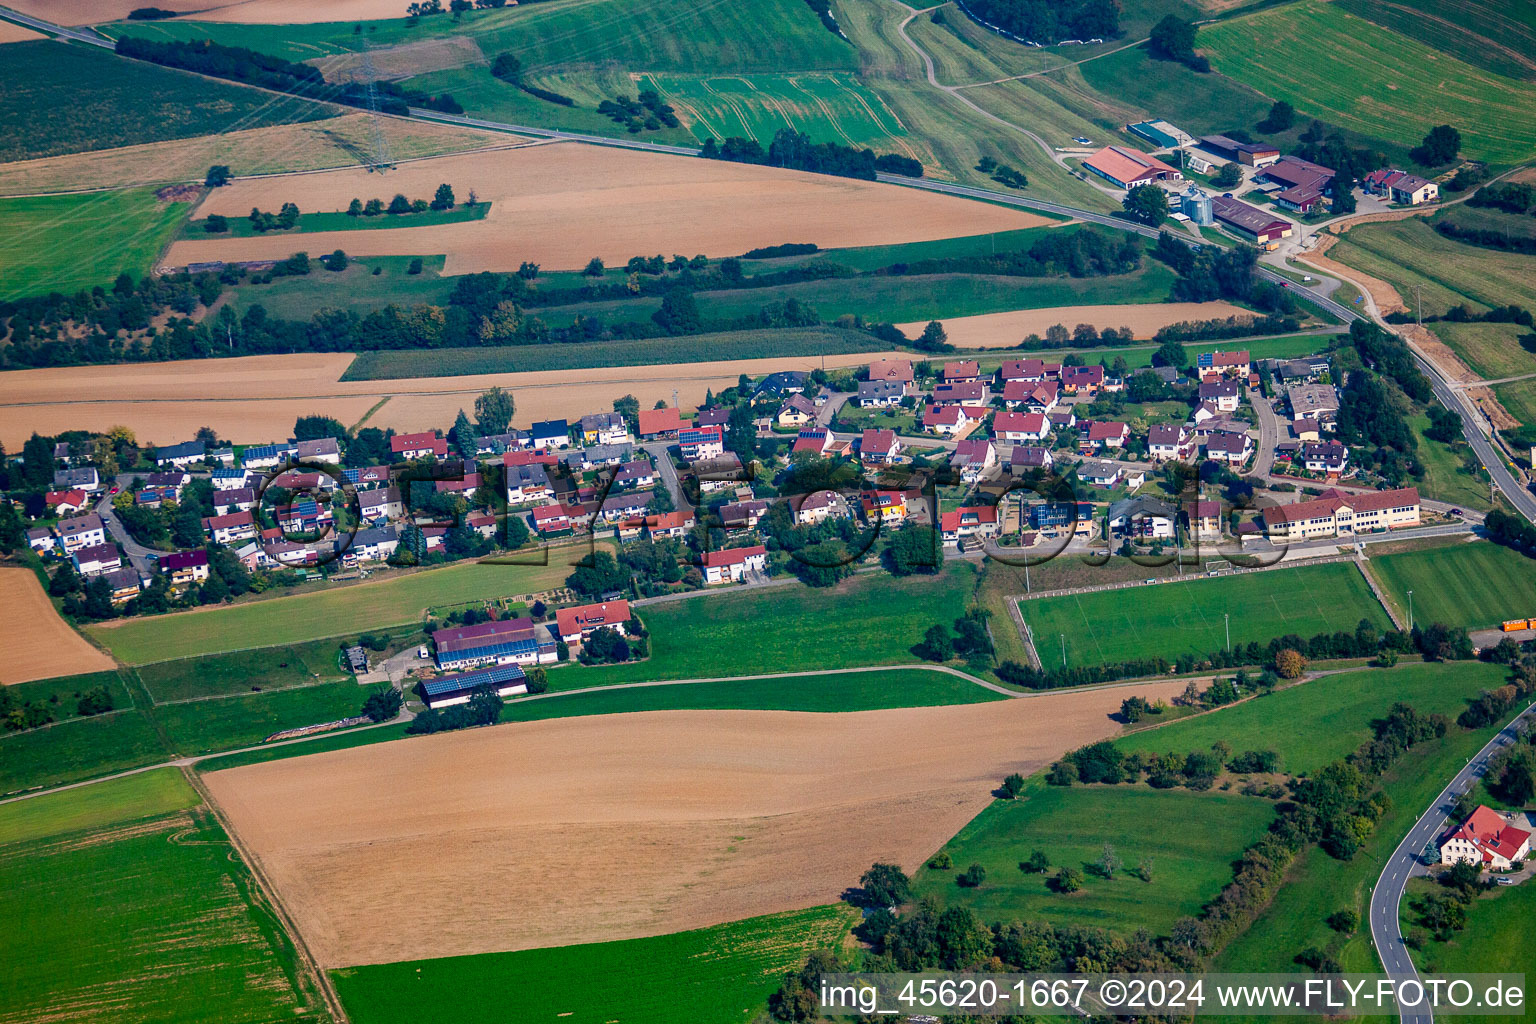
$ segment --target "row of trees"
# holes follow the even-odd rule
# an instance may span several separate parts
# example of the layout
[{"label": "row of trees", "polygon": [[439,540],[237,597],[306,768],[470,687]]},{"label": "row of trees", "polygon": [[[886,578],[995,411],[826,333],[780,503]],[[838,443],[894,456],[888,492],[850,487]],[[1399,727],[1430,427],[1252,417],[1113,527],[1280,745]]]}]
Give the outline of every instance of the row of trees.
[{"label": "row of trees", "polygon": [[880,171],[911,177],[922,177],[923,169],[920,162],[897,154],[876,155],[870,148],[859,149],[834,143],[814,143],[808,135],[791,128],[778,129],[766,151],[756,139],[730,137],[721,142],[713,138],[705,139],[699,156],[709,159],[773,166],[874,181]]},{"label": "row of trees", "polygon": [[993,29],[999,29],[1020,41],[1047,45],[1069,40],[1108,39],[1119,35],[1119,4],[1112,0],[987,0],[968,0],[960,5],[963,10]]}]

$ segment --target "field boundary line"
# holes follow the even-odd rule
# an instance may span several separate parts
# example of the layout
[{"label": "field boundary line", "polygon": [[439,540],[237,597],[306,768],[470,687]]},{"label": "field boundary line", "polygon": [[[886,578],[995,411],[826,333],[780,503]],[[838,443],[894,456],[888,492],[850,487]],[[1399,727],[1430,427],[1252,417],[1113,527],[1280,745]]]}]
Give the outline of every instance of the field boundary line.
[{"label": "field boundary line", "polygon": [[1357,566],[1372,592],[1387,614],[1394,627],[1406,633],[1407,629],[1399,614],[1388,600],[1383,589],[1374,578],[1369,570],[1367,558],[1359,557],[1356,561]]},{"label": "field boundary line", "polygon": [[276,888],[267,877],[259,862],[246,847],[243,840],[205,785],[197,772],[189,770],[190,766],[183,766],[180,771],[228,836],[231,845],[251,873],[254,882],[263,895],[293,946],[304,971],[312,976],[319,992],[337,1024],[351,1024],[337,994],[332,987],[328,975],[321,967],[280,897]]},{"label": "field boundary line", "polygon": [[244,697],[257,696],[301,690],[327,685],[333,682],[345,682],[345,679],[328,680],[322,679],[312,683],[220,694],[212,694],[196,697],[180,698],[172,700],[154,702],[153,707],[166,707]]}]

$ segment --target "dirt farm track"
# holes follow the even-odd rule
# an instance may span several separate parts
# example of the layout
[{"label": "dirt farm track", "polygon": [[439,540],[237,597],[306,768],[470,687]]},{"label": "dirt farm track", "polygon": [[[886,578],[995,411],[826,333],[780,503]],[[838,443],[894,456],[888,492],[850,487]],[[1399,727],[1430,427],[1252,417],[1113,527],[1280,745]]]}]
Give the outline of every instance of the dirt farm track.
[{"label": "dirt farm track", "polygon": [[111,658],[88,643],[65,623],[55,610],[37,578],[30,570],[16,567],[0,567],[0,604],[7,609],[8,621],[6,650],[0,660],[0,684],[10,684],[39,679],[110,670],[116,667]]},{"label": "dirt farm track", "polygon": [[[475,396],[495,384],[514,392],[518,423],[611,409],[613,400],[632,393],[646,409],[660,399],[670,403],[675,390],[685,409],[701,404],[707,389],[721,390],[736,383],[739,373],[760,374],[787,369],[813,369],[823,358],[799,357],[368,381],[339,381],[354,356],[346,353],[312,353],[156,363],[54,368],[0,372],[0,445],[17,452],[33,431],[51,435],[69,429],[104,430],[119,423],[133,429],[140,443],[167,444],[185,440],[204,424],[235,443],[260,443],[289,437],[297,416],[324,412],[353,427],[367,415],[366,425],[406,432],[448,427],[460,408],[472,410]],[[862,364],[899,353],[875,352],[825,356],[827,368]]]},{"label": "dirt farm track", "polygon": [[[896,862],[912,870],[984,807],[998,781],[1010,771],[1032,772],[1069,748],[1112,734],[1124,688],[1111,688],[981,704],[830,714],[753,711],[687,711],[623,714],[512,724],[313,755],[211,773],[206,784],[275,885],[321,963],[328,967],[559,945],[666,933],[832,901],[874,861]],[[494,879],[495,899],[466,899],[464,885],[469,878]],[[413,878],[408,893],[377,881],[404,868]],[[1182,683],[1137,687],[1146,697],[1173,698]]]},{"label": "dirt farm track", "polygon": [[354,256],[447,254],[445,275],[514,270],[526,259],[549,269],[580,269],[595,255],[611,265],[638,255],[684,253],[726,258],[762,245],[809,241],[826,248],[912,242],[1037,226],[1051,222],[1024,212],[896,186],[789,170],[562,142],[510,150],[463,154],[406,164],[382,177],[361,168],[239,181],[210,195],[196,213],[245,217],[253,207],[275,210],[290,200],[306,211],[344,211],[353,198],[430,198],[438,184],[448,182],[462,201],[471,190],[493,205],[485,219],[433,226],[177,241],[163,261],[173,267],[201,261],[277,259],[302,249],[316,255],[339,248]]}]

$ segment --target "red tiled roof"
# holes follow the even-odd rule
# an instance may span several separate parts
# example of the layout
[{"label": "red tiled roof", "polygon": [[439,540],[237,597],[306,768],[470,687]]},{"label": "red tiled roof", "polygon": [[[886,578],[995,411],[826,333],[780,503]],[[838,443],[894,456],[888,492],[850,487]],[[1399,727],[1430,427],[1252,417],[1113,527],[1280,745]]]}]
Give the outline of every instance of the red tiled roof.
[{"label": "red tiled roof", "polygon": [[638,427],[641,435],[651,435],[680,430],[682,423],[679,410],[674,407],[666,407],[661,409],[641,410],[638,415]]},{"label": "red tiled roof", "polygon": [[622,599],[613,601],[559,609],[556,614],[560,637],[575,636],[578,632],[587,633],[601,627],[627,622],[631,616],[628,602]]},{"label": "red tiled roof", "polygon": [[702,563],[705,568],[719,568],[743,563],[750,557],[766,554],[766,548],[760,544],[747,547],[709,551],[704,553]]}]

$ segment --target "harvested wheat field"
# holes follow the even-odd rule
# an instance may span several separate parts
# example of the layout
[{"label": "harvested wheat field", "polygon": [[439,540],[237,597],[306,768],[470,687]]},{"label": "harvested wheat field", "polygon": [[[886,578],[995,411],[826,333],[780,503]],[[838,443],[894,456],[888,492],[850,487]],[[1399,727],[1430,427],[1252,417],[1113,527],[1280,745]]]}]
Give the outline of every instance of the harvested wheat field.
[{"label": "harvested wheat field", "polygon": [[342,53],[309,59],[305,62],[320,69],[328,81],[369,81],[368,66],[372,69],[372,80],[398,80],[431,72],[489,63],[476,41],[468,36],[451,36],[392,46],[374,48],[366,53]]},{"label": "harvested wheat field", "polygon": [[42,34],[11,22],[0,21],[0,44],[45,38]]},{"label": "harvested wheat field", "polygon": [[[1180,303],[1080,306],[1011,311],[942,320],[949,343],[961,348],[1004,348],[1018,345],[1031,333],[1043,336],[1050,327],[1063,324],[1069,331],[1080,324],[1090,324],[1097,329],[1131,327],[1138,338],[1149,338],[1159,329],[1172,323],[1254,315],[1251,311],[1226,302],[1215,301],[1199,303]],[[914,336],[923,332],[926,321],[896,325],[907,335]]]},{"label": "harvested wheat field", "polygon": [[612,265],[638,255],[685,253],[722,257],[793,239],[813,242],[825,248],[899,243],[1008,230],[1050,223],[1031,214],[896,186],[773,168],[564,142],[518,150],[459,155],[405,165],[381,177],[360,168],[238,182],[209,196],[196,215],[246,216],[252,207],[276,209],[290,200],[306,211],[344,210],[352,198],[430,197],[439,183],[448,182],[462,200],[471,190],[493,204],[485,219],[437,226],[179,241],[170,248],[164,264],[284,258],[300,248],[316,254],[340,248],[353,256],[447,254],[444,275],[514,270],[526,259],[549,269],[579,269],[596,255]]},{"label": "harvested wheat field", "polygon": [[[659,934],[832,902],[874,860],[915,868],[986,805],[998,780],[1011,771],[1032,772],[1072,747],[1114,734],[1123,689],[1111,688],[983,704],[831,714],[754,711],[685,711],[621,714],[505,725],[295,758],[211,773],[207,785],[292,912],[305,939],[325,967],[550,946]],[[465,900],[465,879],[494,878],[495,900]],[[411,897],[376,881],[409,865]],[[1172,699],[1182,683],[1136,685],[1137,694]]]},{"label": "harvested wheat field", "polygon": [[[259,443],[288,437],[297,416],[324,412],[353,427],[380,401],[385,403],[366,419],[368,425],[404,432],[448,427],[459,408],[472,409],[475,396],[496,384],[514,393],[518,424],[611,408],[613,400],[633,393],[647,409],[660,399],[670,403],[675,390],[684,409],[702,404],[707,389],[718,391],[735,384],[740,373],[758,374],[785,369],[813,369],[823,358],[799,357],[363,381],[340,381],[353,356],[346,353],[309,353],[156,363],[19,370],[0,373],[0,445],[18,451],[33,431],[52,435],[67,429],[103,431],[117,424],[130,427],[140,443],[168,444],[184,440],[205,424],[235,443]],[[861,365],[897,352],[826,355],[827,368]]]},{"label": "harvested wheat field", "polygon": [[113,669],[116,665],[111,658],[88,643],[59,616],[33,572],[24,568],[2,567],[0,571],[0,605],[7,609],[9,639],[4,657],[0,659],[0,683],[9,684]]},{"label": "harvested wheat field", "polygon": [[[355,165],[371,144],[371,128],[367,114],[350,114],[324,120],[243,130],[226,134],[148,144],[0,164],[0,196],[202,180],[211,164],[227,164],[234,175],[310,171]],[[381,129],[396,160],[407,160],[492,147],[525,144],[503,134],[387,116],[380,118]]]}]

